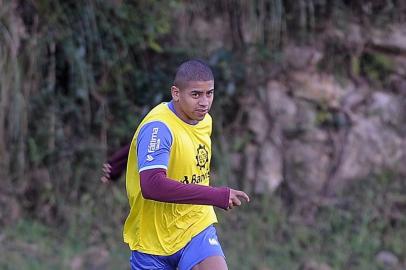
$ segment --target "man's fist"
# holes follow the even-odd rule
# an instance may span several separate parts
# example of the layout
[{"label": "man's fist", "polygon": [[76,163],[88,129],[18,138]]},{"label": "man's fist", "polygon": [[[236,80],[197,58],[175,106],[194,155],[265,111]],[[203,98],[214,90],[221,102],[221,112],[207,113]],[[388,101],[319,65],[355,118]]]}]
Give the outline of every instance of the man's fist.
[{"label": "man's fist", "polygon": [[235,206],[240,206],[241,204],[242,199],[248,202],[250,201],[249,197],[245,192],[237,190],[231,189],[230,188],[229,204],[228,209],[232,209]]}]

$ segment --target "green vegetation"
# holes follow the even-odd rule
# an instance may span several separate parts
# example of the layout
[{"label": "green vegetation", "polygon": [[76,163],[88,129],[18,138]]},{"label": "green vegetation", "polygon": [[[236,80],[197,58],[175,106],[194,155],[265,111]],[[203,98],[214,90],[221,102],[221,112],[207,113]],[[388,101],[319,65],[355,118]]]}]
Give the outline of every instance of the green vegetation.
[{"label": "green vegetation", "polygon": [[406,217],[400,213],[406,207],[406,186],[403,180],[395,175],[384,174],[354,183],[341,192],[335,199],[320,205],[309,204],[304,201],[298,202],[299,206],[305,204],[307,209],[316,207],[316,211],[309,216],[289,208],[277,194],[271,198],[255,199],[247,211],[221,214],[221,220],[227,223],[221,225],[220,234],[231,263],[230,269],[261,269],[258,262],[264,262],[264,267],[271,269],[298,269],[304,262],[312,260],[326,263],[336,269],[362,270],[373,269],[392,269],[379,264],[375,258],[379,251],[390,251],[401,259],[405,259],[406,244],[404,240],[406,236]]},{"label": "green vegetation", "polygon": [[394,65],[389,57],[382,53],[365,53],[362,57],[360,63],[362,70],[365,76],[375,84],[385,87],[389,86],[389,76],[394,70]]},{"label": "green vegetation", "polygon": [[[353,184],[345,189],[333,200],[318,205],[299,201],[297,206],[288,205],[279,192],[272,197],[255,197],[250,205],[239,210],[226,212],[218,211],[219,217],[218,231],[231,269],[273,269],[278,270],[297,269],[306,261],[324,262],[336,269],[371,270],[389,269],[377,262],[376,255],[381,251],[389,251],[401,260],[405,260],[406,218],[402,213],[406,206],[406,185],[400,177],[386,173]],[[89,269],[96,266],[100,269],[127,269],[128,249],[121,241],[121,227],[119,217],[123,215],[121,192],[122,186],[111,186],[103,192],[109,202],[93,209],[89,214],[78,209],[73,218],[64,226],[67,230],[62,230],[58,227],[50,227],[35,221],[23,219],[13,228],[9,228],[2,232],[0,242],[0,269],[7,269]],[[316,208],[315,213],[306,214],[302,211],[297,211],[300,205],[306,204],[306,208]],[[74,268],[75,264],[81,268]]]}]

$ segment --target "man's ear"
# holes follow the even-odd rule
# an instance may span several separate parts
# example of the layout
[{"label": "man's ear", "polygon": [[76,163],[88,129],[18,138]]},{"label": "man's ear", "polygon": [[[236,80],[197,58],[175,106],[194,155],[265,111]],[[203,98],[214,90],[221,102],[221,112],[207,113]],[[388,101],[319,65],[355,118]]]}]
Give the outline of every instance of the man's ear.
[{"label": "man's ear", "polygon": [[176,102],[180,101],[179,100],[179,92],[180,92],[179,88],[175,87],[177,86],[172,86],[171,89],[172,99]]}]

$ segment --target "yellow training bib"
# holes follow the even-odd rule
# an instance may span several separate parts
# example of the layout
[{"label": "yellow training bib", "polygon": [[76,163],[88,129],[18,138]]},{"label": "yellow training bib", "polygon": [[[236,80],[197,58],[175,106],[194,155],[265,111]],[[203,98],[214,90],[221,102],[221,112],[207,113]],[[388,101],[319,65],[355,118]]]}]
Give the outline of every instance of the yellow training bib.
[{"label": "yellow training bib", "polygon": [[130,208],[130,212],[124,225],[124,242],[128,243],[131,250],[135,250],[145,253],[157,255],[172,255],[183,247],[196,235],[213,223],[218,222],[212,206],[166,203],[143,199],[141,192],[137,155],[137,137],[142,126],[153,121],[159,121],[165,124],[172,134],[172,143],[167,172],[167,177],[184,183],[192,183],[209,186],[210,176],[211,144],[212,118],[207,114],[204,119],[194,126],[184,122],[170,110],[167,103],[162,103],[154,108],[143,120],[137,129],[131,143],[127,165],[126,180],[126,185]]}]

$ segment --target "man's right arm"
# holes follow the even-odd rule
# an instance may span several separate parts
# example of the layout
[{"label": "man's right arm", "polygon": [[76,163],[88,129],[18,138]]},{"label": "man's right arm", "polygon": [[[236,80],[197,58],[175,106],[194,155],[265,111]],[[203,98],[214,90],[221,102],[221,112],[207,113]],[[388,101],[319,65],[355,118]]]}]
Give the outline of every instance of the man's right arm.
[{"label": "man's right arm", "polygon": [[236,191],[225,187],[213,187],[194,184],[184,184],[172,179],[168,178],[166,174],[172,142],[172,136],[167,126],[161,122],[158,121],[147,124],[141,128],[137,141],[137,149],[138,165],[140,176],[140,185],[143,198],[163,202],[186,204],[212,205],[220,208],[227,209],[232,208],[232,206],[239,205],[235,203],[238,199]]},{"label": "man's right arm", "polygon": [[194,184],[186,184],[167,178],[165,169],[151,169],[140,172],[140,182],[142,194],[145,199],[154,200],[164,202],[184,204],[189,204],[212,205],[221,208],[226,209],[229,207],[230,189],[226,187],[213,187]]}]

